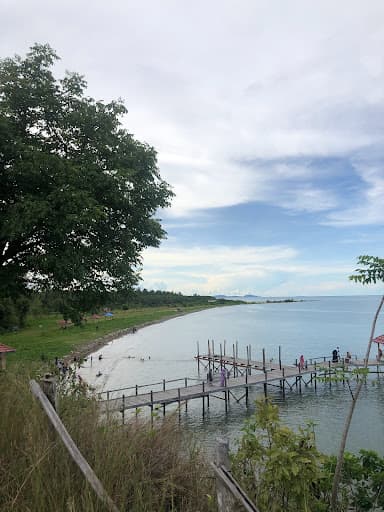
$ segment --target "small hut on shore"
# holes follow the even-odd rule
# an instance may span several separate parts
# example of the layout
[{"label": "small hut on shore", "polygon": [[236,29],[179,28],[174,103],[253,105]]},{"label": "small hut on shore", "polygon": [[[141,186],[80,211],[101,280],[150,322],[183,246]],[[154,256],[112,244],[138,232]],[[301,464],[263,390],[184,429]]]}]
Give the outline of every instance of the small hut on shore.
[{"label": "small hut on shore", "polygon": [[4,370],[6,369],[6,357],[7,353],[16,352],[16,349],[13,348],[3,344],[0,344],[0,353],[1,369]]}]

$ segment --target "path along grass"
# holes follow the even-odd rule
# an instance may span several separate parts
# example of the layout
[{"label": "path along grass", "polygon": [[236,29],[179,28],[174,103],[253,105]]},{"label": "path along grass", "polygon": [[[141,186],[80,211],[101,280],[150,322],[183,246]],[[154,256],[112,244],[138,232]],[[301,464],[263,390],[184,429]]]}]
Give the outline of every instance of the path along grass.
[{"label": "path along grass", "polygon": [[[0,342],[15,348],[17,353],[9,354],[6,365],[12,365],[15,361],[28,362],[54,359],[56,357],[63,357],[73,352],[78,352],[85,355],[103,344],[103,337],[130,328],[137,328],[181,315],[218,306],[216,305],[203,305],[201,306],[173,307],[166,306],[160,307],[151,307],[114,311],[112,317],[102,317],[98,319],[89,318],[80,326],[74,325],[64,329],[60,324],[61,316],[52,314],[40,316],[30,317],[25,328],[15,332],[0,334]],[[99,343],[92,344],[95,339]],[[109,340],[105,339],[104,343]]]}]

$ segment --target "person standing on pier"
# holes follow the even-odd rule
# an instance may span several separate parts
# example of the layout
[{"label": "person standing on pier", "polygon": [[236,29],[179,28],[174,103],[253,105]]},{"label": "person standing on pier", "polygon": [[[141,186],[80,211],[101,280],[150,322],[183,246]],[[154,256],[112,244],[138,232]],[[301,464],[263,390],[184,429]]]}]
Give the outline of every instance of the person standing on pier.
[{"label": "person standing on pier", "polygon": [[300,369],[304,369],[305,363],[304,357],[305,356],[301,355],[299,361],[299,365]]},{"label": "person standing on pier", "polygon": [[220,378],[221,376],[220,381],[220,386],[222,386],[222,388],[225,384],[226,376],[226,372],[225,368],[223,368],[221,369]]}]

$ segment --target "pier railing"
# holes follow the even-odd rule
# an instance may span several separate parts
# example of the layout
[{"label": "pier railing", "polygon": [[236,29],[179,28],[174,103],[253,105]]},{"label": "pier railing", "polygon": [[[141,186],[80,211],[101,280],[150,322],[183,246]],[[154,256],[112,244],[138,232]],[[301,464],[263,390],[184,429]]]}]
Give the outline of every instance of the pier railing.
[{"label": "pier railing", "polygon": [[[131,395],[139,395],[144,391],[145,393],[145,388],[149,389],[149,391],[166,391],[169,387],[167,389],[167,384],[182,383],[181,387],[180,385],[175,388],[188,387],[190,382],[203,384],[204,380],[200,378],[184,377],[185,378],[169,379],[164,379],[160,381],[146,384],[137,385],[121,388],[113,389],[105,391],[98,393],[99,398],[103,400],[108,400],[119,397],[127,392],[132,391]],[[170,388],[174,389],[175,385]],[[117,392],[119,395],[115,396]]]},{"label": "pier railing", "polygon": [[[333,356],[317,356],[319,357],[308,358],[307,363],[308,361],[308,364],[312,365],[319,362],[324,362],[333,361]],[[350,358],[348,358],[344,356],[340,356],[339,358],[339,362],[343,363],[344,362],[348,362],[347,359],[352,360],[358,360],[358,356],[356,354],[352,354]],[[298,359],[297,361],[296,359],[296,365],[297,363]]]}]

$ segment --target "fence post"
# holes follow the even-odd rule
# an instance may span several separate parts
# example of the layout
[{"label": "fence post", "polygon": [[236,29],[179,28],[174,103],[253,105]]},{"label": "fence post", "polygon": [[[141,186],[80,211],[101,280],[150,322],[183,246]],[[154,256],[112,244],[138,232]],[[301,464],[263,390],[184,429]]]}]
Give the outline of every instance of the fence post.
[{"label": "fence post", "polygon": [[[233,495],[219,478],[216,478],[217,499],[219,512],[234,512],[234,505],[235,501]],[[229,447],[229,443],[227,439],[219,438],[217,439],[216,454],[216,466],[218,467],[223,466],[225,469],[230,470]]]},{"label": "fence post", "polygon": [[51,374],[47,373],[41,381],[40,384],[42,390],[47,397],[49,401],[52,405],[55,410],[57,410],[57,404],[56,381],[55,377]]}]

